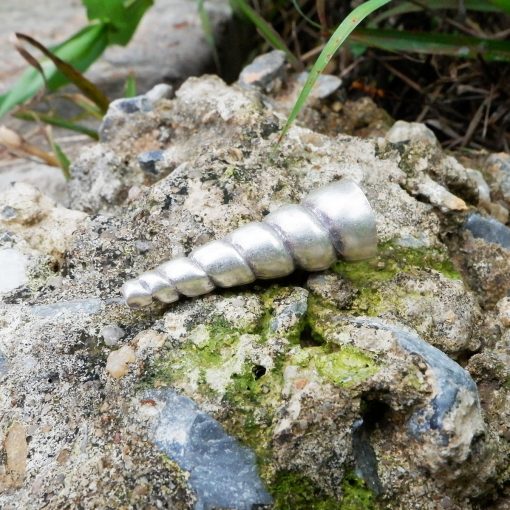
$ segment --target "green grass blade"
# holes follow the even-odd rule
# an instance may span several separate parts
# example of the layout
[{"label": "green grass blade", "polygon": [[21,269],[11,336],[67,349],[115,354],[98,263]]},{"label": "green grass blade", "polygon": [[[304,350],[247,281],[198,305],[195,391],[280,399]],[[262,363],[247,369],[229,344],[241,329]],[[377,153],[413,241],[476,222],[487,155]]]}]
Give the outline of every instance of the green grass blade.
[{"label": "green grass blade", "polygon": [[84,95],[90,99],[105,113],[108,108],[109,100],[99,88],[89,80],[72,65],[64,61],[38,41],[26,34],[16,33],[17,39],[25,41],[42,52],[68,80],[81,90]]},{"label": "green grass blade", "polygon": [[[81,30],[63,43],[51,49],[61,59],[72,64],[75,68],[82,72],[86,70],[102,53],[106,47],[107,41],[105,25],[93,24]],[[34,96],[45,84],[40,72],[33,68],[28,68],[20,77],[11,90],[0,96],[0,118],[15,106]],[[45,57],[40,63],[46,77],[49,90],[55,90],[59,87],[69,82],[63,74],[59,72],[53,62]]]},{"label": "green grass blade", "polygon": [[350,36],[353,42],[390,51],[419,53],[423,54],[446,55],[459,58],[476,58],[480,56],[489,61],[501,61],[510,62],[510,41],[489,40],[468,36],[436,33],[432,34],[427,33],[372,29],[358,29]]},{"label": "green grass blade", "polygon": [[288,60],[295,68],[300,69],[302,68],[302,64],[290,50],[277,32],[248,4],[246,0],[231,0],[231,4],[234,10],[240,12],[254,24],[259,32],[266,41],[274,48],[285,52]]},{"label": "green grass blade", "polygon": [[294,121],[303,107],[317,79],[338,49],[357,26],[369,15],[377,9],[388,3],[391,0],[369,0],[355,8],[342,22],[329,40],[314,64],[285,124],[278,141],[280,143]]},{"label": "green grass blade", "polygon": [[57,161],[58,165],[61,169],[67,181],[71,178],[70,168],[71,164],[69,159],[64,152],[58,143],[54,139],[51,126],[46,126],[45,131],[46,137],[50,145],[52,151]]},{"label": "green grass blade", "polygon": [[[367,26],[374,27],[389,18],[394,16],[428,10],[458,10],[459,6],[459,0],[427,0],[422,2],[423,6],[413,2],[404,2],[374,17]],[[464,0],[464,5],[467,11],[490,12],[499,12],[500,10],[496,5],[492,5],[486,0]]]},{"label": "green grass blade", "polygon": [[130,98],[134,97],[137,95],[137,91],[136,80],[133,74],[130,74],[126,80],[124,87],[123,97]]},{"label": "green grass blade", "polygon": [[296,10],[303,19],[312,26],[322,31],[323,26],[322,28],[321,24],[314,21],[305,14],[301,8],[298,2],[298,0],[292,0],[293,5]]},{"label": "green grass blade", "polygon": [[99,139],[97,132],[94,130],[72,122],[66,119],[42,113],[24,109],[16,112],[13,116],[22,120],[41,122],[73,131],[86,135],[95,140]]},{"label": "green grass blade", "polygon": [[54,141],[52,145],[52,149],[58,161],[63,173],[66,180],[71,179],[71,174],[70,170],[71,162],[58,143]]},{"label": "green grass blade", "polygon": [[220,72],[220,63],[218,54],[213,30],[209,15],[205,7],[205,0],[197,0],[197,9],[199,16],[203,33],[207,43],[211,50],[216,68],[217,71]]}]

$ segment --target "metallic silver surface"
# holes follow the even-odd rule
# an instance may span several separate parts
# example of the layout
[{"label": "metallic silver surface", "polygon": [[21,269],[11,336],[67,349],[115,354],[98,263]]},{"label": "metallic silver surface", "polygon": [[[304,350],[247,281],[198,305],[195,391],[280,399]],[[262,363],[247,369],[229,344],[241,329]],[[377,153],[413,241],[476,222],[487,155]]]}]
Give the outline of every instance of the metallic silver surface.
[{"label": "metallic silver surface", "polygon": [[375,219],[375,215],[366,197],[357,184],[350,180],[345,179],[329,185],[312,193],[304,200],[303,205],[314,212],[323,225],[327,228],[337,251],[344,260],[362,260],[375,255],[377,246],[377,237]]},{"label": "metallic silver surface", "polygon": [[185,257],[180,257],[158,266],[157,271],[172,283],[179,293],[189,297],[193,297],[207,293],[214,289],[214,285],[203,269],[191,260]]},{"label": "metallic silver surface", "polygon": [[309,271],[325,270],[339,257],[348,260],[363,260],[376,254],[377,239],[375,215],[366,197],[357,184],[347,178],[311,193],[301,204],[284,206],[268,215],[262,222],[250,223],[239,228],[222,240],[212,241],[194,250],[188,258],[182,257],[167,262],[133,280],[126,281],[121,290],[127,304],[134,307],[145,306],[151,303],[153,297],[165,303],[176,301],[180,294],[191,297],[207,293],[215,287],[229,287],[253,282],[257,278],[267,279],[285,276],[291,273],[297,266]]},{"label": "metallic silver surface", "polygon": [[145,286],[150,289],[152,296],[165,303],[171,303],[177,301],[179,298],[179,294],[175,286],[156,269],[156,270],[144,273],[137,279],[146,285]]},{"label": "metallic silver surface", "polygon": [[239,228],[225,238],[226,242],[232,244],[249,264],[257,278],[268,279],[285,276],[293,272],[295,268],[292,257],[279,234],[272,228],[266,224],[258,222],[253,222]]},{"label": "metallic silver surface", "polygon": [[220,287],[229,287],[246,284],[253,282],[256,278],[250,267],[238,251],[232,246],[225,241],[219,240],[212,241],[196,249],[191,254],[189,258],[199,264],[215,284]]},{"label": "metallic silver surface", "polygon": [[328,232],[314,215],[301,205],[289,205],[282,207],[265,217],[264,221],[271,225],[285,240],[298,266],[309,271],[315,271],[327,269],[336,261],[336,254]]}]

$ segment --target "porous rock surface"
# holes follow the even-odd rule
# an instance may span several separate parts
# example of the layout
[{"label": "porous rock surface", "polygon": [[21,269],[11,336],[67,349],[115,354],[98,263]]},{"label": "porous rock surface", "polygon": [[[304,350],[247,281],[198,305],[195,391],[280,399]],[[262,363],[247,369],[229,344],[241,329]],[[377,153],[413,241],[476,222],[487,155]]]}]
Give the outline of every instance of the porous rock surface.
[{"label": "porous rock surface", "polygon": [[[45,215],[27,223],[2,220],[2,243],[28,254],[36,267],[47,264],[3,296],[0,314],[0,508],[196,508],[453,509],[506,508],[510,462],[509,330],[504,295],[510,289],[509,250],[494,237],[474,236],[468,218],[478,206],[479,181],[418,128],[399,124],[399,137],[365,139],[321,134],[295,126],[278,149],[274,147],[283,118],[257,88],[230,87],[214,76],[186,80],[173,99],[164,96],[145,108],[106,117],[103,143],[84,151],[73,167],[72,212],[38,198]],[[118,291],[123,281],[268,213],[283,203],[298,202],[308,191],[346,176],[361,184],[376,212],[380,247],[376,259],[354,263],[338,262],[329,271],[314,275],[299,272],[285,279],[221,291],[171,305],[131,311],[121,302]],[[140,153],[158,150],[158,172],[148,175],[140,165]],[[46,228],[56,218],[65,218],[66,229],[53,236]],[[9,215],[14,199],[0,196],[0,210]],[[477,255],[476,261],[466,259],[466,249]],[[24,185],[21,195],[34,192]],[[498,280],[497,293],[489,284]]]}]

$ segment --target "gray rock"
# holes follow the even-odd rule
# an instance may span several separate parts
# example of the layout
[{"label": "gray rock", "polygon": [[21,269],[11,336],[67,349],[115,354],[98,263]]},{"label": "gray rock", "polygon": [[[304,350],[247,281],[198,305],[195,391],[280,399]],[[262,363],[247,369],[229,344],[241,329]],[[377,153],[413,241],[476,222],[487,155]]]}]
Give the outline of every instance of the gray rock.
[{"label": "gray rock", "polygon": [[272,499],[258,476],[255,456],[252,452],[226,433],[218,422],[200,410],[192,400],[171,390],[151,390],[144,394],[144,399],[154,399],[161,408],[151,427],[151,434],[154,442],[173,460],[190,473],[189,481],[197,496],[195,510],[212,510],[216,508],[228,508],[234,510],[250,510],[255,507],[272,504]]},{"label": "gray rock", "polygon": [[491,200],[490,192],[490,188],[485,179],[480,171],[472,169],[467,169],[467,173],[470,178],[475,182],[478,190],[478,200],[480,205],[490,204]]},{"label": "gray rock", "polygon": [[[331,95],[341,87],[343,82],[339,77],[332,75],[325,74],[321,74],[317,79],[310,93],[310,97],[317,99],[324,99]],[[297,81],[300,86],[303,86],[308,78],[309,74],[308,72],[303,72],[298,74]]]},{"label": "gray rock", "polygon": [[4,355],[0,352],[0,379],[8,373],[8,362]]},{"label": "gray rock", "polygon": [[399,327],[392,326],[376,320],[359,318],[355,323],[391,332],[395,337],[399,345],[410,355],[419,355],[426,364],[429,375],[435,379],[431,384],[437,391],[424,406],[415,410],[407,424],[410,435],[422,441],[428,435],[433,435],[437,450],[442,456],[461,463],[469,454],[472,441],[484,433],[484,428],[477,388],[469,373],[442,352],[421,339],[418,335]]},{"label": "gray rock", "polygon": [[[24,482],[18,490],[0,490],[0,507],[57,508],[88,506],[92,508],[194,508],[191,475],[206,489],[218,474],[200,466],[205,457],[219,454],[213,468],[234,471],[250,483],[232,482],[219,496],[235,497],[234,486],[252,502],[271,494],[276,506],[284,507],[291,493],[301,493],[309,508],[334,501],[337,506],[351,504],[353,484],[367,502],[384,492],[382,504],[396,508],[423,508],[448,500],[455,509],[474,510],[490,497],[504,504],[499,488],[508,483],[510,402],[504,353],[509,334],[490,302],[508,289],[508,250],[469,235],[453,239],[466,213],[458,208],[433,208],[411,184],[426,175],[440,187],[441,198],[456,201],[453,192],[476,198],[466,171],[431,144],[392,144],[379,140],[321,134],[294,125],[277,153],[272,152],[280,123],[278,111],[255,90],[227,85],[215,76],[188,79],[171,99],[159,99],[150,111],[118,115],[124,119],[111,130],[111,139],[85,151],[75,165],[72,206],[95,213],[71,224],[62,243],[46,244],[63,226],[54,220],[77,213],[60,210],[30,189],[21,203],[15,187],[6,204],[16,209],[16,217],[4,221],[6,246],[22,250],[20,238],[44,250],[52,277],[42,281],[28,274],[29,301],[18,304],[0,304],[0,348],[10,365],[0,393],[0,432],[19,420],[31,438]],[[273,283],[261,282],[145,310],[130,310],[120,302],[119,287],[127,279],[251,221],[257,221],[283,203],[298,202],[308,191],[347,176],[360,183],[375,210],[380,244],[377,258],[355,263],[339,262],[327,273],[310,277],[302,273]],[[152,182],[137,163],[139,153],[163,149],[165,162],[172,161],[172,172]],[[445,246],[444,239],[483,247],[471,261],[482,283],[498,263],[491,289],[464,283],[457,270],[470,274],[468,246]],[[106,325],[123,325],[122,345],[111,349],[98,335]],[[483,392],[479,400],[471,378],[447,355],[456,356],[469,368]],[[190,475],[164,453],[166,448],[193,464]],[[200,441],[181,442],[192,449],[178,449],[182,436],[171,436],[176,430]],[[122,370],[110,371],[105,366],[121,354]],[[5,484],[6,459],[0,455],[0,485]],[[176,407],[163,403],[169,390]],[[461,259],[456,271],[449,253]],[[254,456],[261,469],[257,478]],[[288,486],[295,479],[299,490]],[[59,259],[50,259],[57,248]]]},{"label": "gray rock", "polygon": [[89,299],[84,299],[69,301],[58,302],[53,304],[37,305],[31,307],[32,314],[41,317],[55,317],[62,314],[80,315],[83,316],[92,315],[98,312],[101,306],[101,299],[91,298]]},{"label": "gray rock", "polygon": [[124,330],[115,324],[111,324],[106,326],[101,329],[100,334],[103,338],[106,345],[111,346],[117,345],[120,339],[122,339],[125,334]]},{"label": "gray rock", "polygon": [[0,273],[0,294],[3,293],[9,292],[27,283],[28,279],[27,271],[29,259],[24,253],[14,248],[0,248],[0,266],[2,270]]},{"label": "gray rock", "polygon": [[473,213],[469,215],[464,224],[464,228],[470,232],[476,238],[482,239],[488,242],[497,244],[507,249],[510,249],[510,228],[509,228],[493,218],[486,218],[477,213]]},{"label": "gray rock", "polygon": [[141,168],[144,172],[153,177],[161,173],[161,169],[158,164],[164,160],[164,153],[160,150],[155,151],[150,151],[142,153],[138,157],[138,161]]},{"label": "gray rock", "polygon": [[392,143],[407,142],[407,141],[418,142],[422,142],[428,144],[437,144],[437,140],[434,134],[425,124],[413,122],[407,122],[399,120],[392,126],[386,135],[387,140]]},{"label": "gray rock", "polygon": [[285,68],[286,56],[284,52],[279,50],[273,50],[271,52],[258,56],[247,66],[242,70],[239,76],[239,84],[246,86],[252,86],[257,87],[268,93],[279,89],[285,76]]}]

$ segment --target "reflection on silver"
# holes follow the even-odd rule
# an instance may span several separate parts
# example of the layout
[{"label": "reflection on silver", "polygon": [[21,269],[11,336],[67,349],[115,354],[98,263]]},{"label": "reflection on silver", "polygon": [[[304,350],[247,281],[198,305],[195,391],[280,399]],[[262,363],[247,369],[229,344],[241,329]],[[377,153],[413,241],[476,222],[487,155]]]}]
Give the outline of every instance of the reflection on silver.
[{"label": "reflection on silver", "polygon": [[177,301],[181,295],[192,297],[207,293],[217,287],[229,287],[250,283],[258,278],[265,279],[282,277],[291,273],[297,267],[310,271],[318,271],[326,269],[340,257],[348,261],[361,260],[375,255],[377,246],[375,215],[364,194],[356,183],[346,178],[311,193],[300,205],[286,205],[267,215],[262,222],[252,222],[237,229],[224,239],[212,241],[196,249],[187,257],[181,257],[165,263],[125,283],[122,288],[122,293],[127,304],[132,307],[148,306],[154,298],[165,303]]}]

